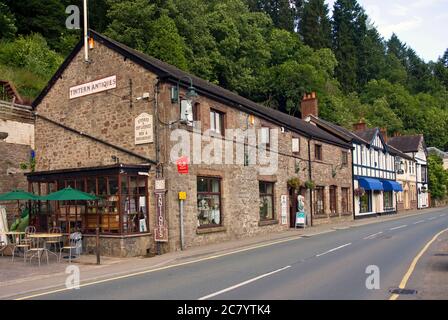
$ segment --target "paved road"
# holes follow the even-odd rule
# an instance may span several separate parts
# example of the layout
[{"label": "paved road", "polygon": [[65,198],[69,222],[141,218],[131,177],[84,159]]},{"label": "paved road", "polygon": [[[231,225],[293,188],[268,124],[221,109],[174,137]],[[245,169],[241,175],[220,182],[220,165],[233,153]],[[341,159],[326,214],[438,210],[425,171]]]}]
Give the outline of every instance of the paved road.
[{"label": "paved road", "polygon": [[[37,299],[235,299],[386,299],[390,297],[389,289],[397,287],[408,269],[411,262],[427,242],[431,240],[436,233],[448,227],[448,210],[444,210],[341,230],[306,238],[302,238],[186,265],[82,287],[78,290],[71,290],[35,297]],[[372,264],[380,269],[380,289],[370,290],[366,288],[366,268]]]}]

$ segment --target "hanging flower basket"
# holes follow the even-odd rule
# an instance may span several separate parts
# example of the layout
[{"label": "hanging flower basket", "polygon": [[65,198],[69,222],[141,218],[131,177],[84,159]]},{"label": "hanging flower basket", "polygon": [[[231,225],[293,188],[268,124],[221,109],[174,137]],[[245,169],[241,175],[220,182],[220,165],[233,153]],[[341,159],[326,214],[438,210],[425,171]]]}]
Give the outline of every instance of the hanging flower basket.
[{"label": "hanging flower basket", "polygon": [[294,178],[290,178],[287,182],[287,185],[291,188],[295,190],[299,190],[300,186],[301,186],[301,182],[299,178],[295,177]]},{"label": "hanging flower basket", "polygon": [[315,182],[311,180],[309,180],[305,182],[305,187],[310,190],[316,189],[315,188]]}]

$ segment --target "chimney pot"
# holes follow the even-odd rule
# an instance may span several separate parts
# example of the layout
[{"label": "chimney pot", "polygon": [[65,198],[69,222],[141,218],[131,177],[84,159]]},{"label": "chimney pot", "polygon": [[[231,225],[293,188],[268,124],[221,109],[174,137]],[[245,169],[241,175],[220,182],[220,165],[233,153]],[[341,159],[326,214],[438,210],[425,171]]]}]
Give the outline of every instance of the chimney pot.
[{"label": "chimney pot", "polygon": [[357,124],[356,122],[353,126],[354,131],[362,131],[366,129],[366,123],[364,118],[361,118]]}]

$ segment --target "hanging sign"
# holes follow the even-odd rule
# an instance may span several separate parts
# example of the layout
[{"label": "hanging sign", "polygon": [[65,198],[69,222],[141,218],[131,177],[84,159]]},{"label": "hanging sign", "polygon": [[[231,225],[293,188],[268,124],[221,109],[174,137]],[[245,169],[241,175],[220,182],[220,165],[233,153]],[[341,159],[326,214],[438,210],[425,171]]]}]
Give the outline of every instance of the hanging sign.
[{"label": "hanging sign", "polygon": [[188,165],[189,159],[187,156],[183,156],[176,161],[178,173],[183,174],[188,174]]},{"label": "hanging sign", "polygon": [[286,225],[287,224],[287,220],[288,202],[288,196],[286,195],[281,195],[281,223],[282,225]]},{"label": "hanging sign", "polygon": [[153,142],[153,116],[148,114],[149,113],[141,113],[135,120],[135,145],[151,143]]},{"label": "hanging sign", "polygon": [[168,228],[166,222],[164,211],[165,203],[165,191],[162,192],[159,191],[155,192],[156,202],[156,227],[154,231],[155,241],[158,242],[168,242]]},{"label": "hanging sign", "polygon": [[92,94],[97,93],[111,89],[116,88],[116,75],[90,82],[75,86],[69,88],[69,99],[73,99]]}]

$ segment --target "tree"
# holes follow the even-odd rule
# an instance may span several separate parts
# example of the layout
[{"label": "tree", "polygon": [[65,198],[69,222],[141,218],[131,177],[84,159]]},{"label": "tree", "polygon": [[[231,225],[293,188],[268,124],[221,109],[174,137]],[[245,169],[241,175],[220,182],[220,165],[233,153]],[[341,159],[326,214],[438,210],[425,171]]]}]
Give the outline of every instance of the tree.
[{"label": "tree", "polygon": [[304,4],[302,18],[299,23],[299,32],[302,37],[304,43],[315,49],[327,48],[331,48],[331,24],[328,15],[329,11],[328,6],[323,0],[310,0]]},{"label": "tree", "polygon": [[432,198],[437,199],[441,199],[445,198],[448,194],[448,171],[443,169],[443,163],[441,158],[436,155],[430,155],[428,158],[428,169],[429,189]]},{"label": "tree", "polygon": [[263,12],[270,16],[272,20],[275,27],[293,32],[295,31],[303,1],[299,0],[292,1],[290,0],[246,0],[250,10]]},{"label": "tree", "polygon": [[0,40],[9,40],[13,38],[14,38],[15,34],[17,31],[17,29],[15,25],[15,19],[14,15],[10,12],[9,8],[4,3],[0,2]]},{"label": "tree", "polygon": [[336,69],[336,76],[345,92],[351,92],[357,90],[357,74],[358,62],[357,37],[357,23],[359,16],[364,13],[356,0],[337,0],[334,5],[333,16],[333,50],[338,62],[338,66]]}]

